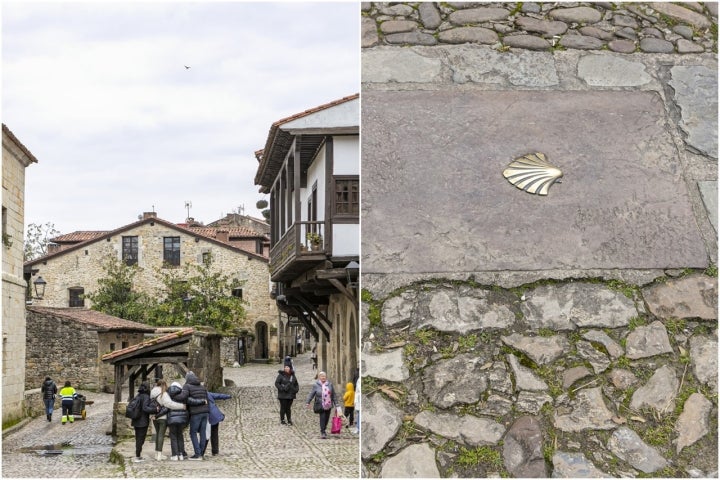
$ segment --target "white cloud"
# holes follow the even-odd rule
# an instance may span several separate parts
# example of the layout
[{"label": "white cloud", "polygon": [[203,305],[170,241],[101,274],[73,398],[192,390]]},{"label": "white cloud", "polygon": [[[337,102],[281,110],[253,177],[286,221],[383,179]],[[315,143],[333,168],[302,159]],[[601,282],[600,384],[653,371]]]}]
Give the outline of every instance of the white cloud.
[{"label": "white cloud", "polygon": [[261,216],[254,203],[262,197],[253,183],[257,163],[253,152],[263,147],[271,122],[359,91],[359,9],[356,3],[129,2],[43,3],[4,2],[2,24],[2,119],[40,162],[26,169],[26,223],[53,222],[60,231],[115,228],[130,222],[154,205],[160,216],[171,221],[185,220],[184,200],[193,201],[191,215],[208,223],[244,203],[246,213]]}]

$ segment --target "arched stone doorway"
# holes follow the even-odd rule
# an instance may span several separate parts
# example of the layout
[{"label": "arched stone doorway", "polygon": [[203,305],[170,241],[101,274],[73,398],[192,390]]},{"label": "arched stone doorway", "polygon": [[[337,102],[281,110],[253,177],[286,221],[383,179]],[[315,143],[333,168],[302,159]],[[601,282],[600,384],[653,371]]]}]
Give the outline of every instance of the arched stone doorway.
[{"label": "arched stone doorway", "polygon": [[255,359],[267,359],[269,354],[268,349],[268,325],[264,322],[261,321],[256,323],[255,328],[256,337],[255,352]]}]

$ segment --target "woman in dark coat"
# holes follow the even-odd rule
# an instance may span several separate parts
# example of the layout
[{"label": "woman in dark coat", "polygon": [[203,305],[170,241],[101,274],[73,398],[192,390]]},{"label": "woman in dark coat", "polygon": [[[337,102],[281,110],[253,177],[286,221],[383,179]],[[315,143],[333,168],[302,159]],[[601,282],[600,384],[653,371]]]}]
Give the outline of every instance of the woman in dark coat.
[{"label": "woman in dark coat", "polygon": [[51,377],[47,376],[44,381],[41,387],[41,392],[43,396],[43,400],[45,405],[46,416],[49,423],[52,419],[53,409],[57,392],[57,387]]},{"label": "woman in dark coat", "polygon": [[145,459],[141,456],[142,448],[146,439],[147,433],[150,423],[150,415],[157,412],[155,407],[151,403],[149,394],[150,390],[148,384],[144,382],[138,388],[138,395],[140,398],[140,415],[136,418],[131,420],[131,424],[134,428],[135,432],[135,451],[136,455],[133,459],[133,462],[141,462]]},{"label": "woman in dark coat", "polygon": [[293,371],[289,365],[285,365],[283,369],[278,371],[278,375],[275,382],[275,386],[278,391],[278,397],[280,404],[280,416],[281,424],[293,425],[291,418],[291,410],[292,404],[299,390],[299,385],[296,377]]},{"label": "woman in dark coat", "polygon": [[318,379],[313,386],[311,391],[306,400],[306,406],[309,408],[314,397],[313,410],[319,414],[319,419],[321,435],[322,440],[327,438],[326,429],[334,407],[339,408],[336,398],[334,387],[331,382],[327,380],[326,373],[322,371],[318,373]]}]

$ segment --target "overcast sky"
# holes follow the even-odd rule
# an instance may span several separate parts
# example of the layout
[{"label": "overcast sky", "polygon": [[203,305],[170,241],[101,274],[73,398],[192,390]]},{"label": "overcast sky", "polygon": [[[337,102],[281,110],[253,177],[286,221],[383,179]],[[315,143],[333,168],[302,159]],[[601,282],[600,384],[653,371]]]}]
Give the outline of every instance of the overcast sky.
[{"label": "overcast sky", "polygon": [[253,152],[263,148],[272,122],[359,91],[360,52],[359,39],[360,8],[358,2],[198,2],[84,2],[2,2],[2,121],[39,161],[26,169],[25,224],[51,222],[62,234],[78,230],[111,230],[136,221],[141,212],[154,210],[165,220],[182,223],[188,214],[184,202],[191,201],[190,217],[208,224],[244,204],[246,214],[263,218],[254,204],[263,197],[253,182],[258,163]]}]

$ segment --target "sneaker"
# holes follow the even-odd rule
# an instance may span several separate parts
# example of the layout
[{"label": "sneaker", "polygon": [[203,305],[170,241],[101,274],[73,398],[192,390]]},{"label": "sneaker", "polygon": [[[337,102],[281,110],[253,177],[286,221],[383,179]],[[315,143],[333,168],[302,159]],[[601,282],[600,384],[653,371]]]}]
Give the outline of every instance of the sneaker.
[{"label": "sneaker", "polygon": [[204,459],[201,455],[197,455],[197,454],[190,457],[189,456],[188,460],[197,461],[203,460]]},{"label": "sneaker", "polygon": [[177,461],[179,460],[178,456],[171,456],[170,459],[170,461]]},{"label": "sneaker", "polygon": [[288,420],[287,425],[292,426],[293,424],[290,420],[289,422]]},{"label": "sneaker", "polygon": [[145,459],[142,457],[135,457],[131,460],[135,463],[143,462]]},{"label": "sneaker", "polygon": [[327,434],[324,432],[322,432],[321,437],[321,439],[327,439]]},{"label": "sneaker", "polygon": [[281,423],[281,425],[286,425],[287,424],[286,421],[282,420]]}]

